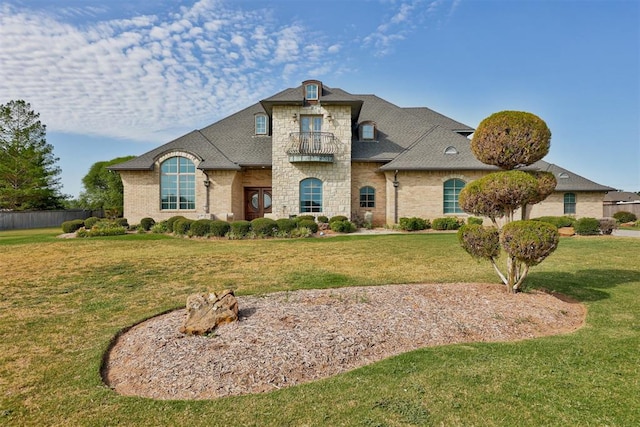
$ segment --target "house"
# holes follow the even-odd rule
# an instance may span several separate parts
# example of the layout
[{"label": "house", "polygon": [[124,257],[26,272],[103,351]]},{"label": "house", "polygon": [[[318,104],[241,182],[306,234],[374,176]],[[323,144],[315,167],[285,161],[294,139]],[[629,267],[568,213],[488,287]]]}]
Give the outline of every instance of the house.
[{"label": "house", "polygon": [[604,216],[611,217],[617,212],[623,211],[630,212],[640,217],[640,195],[632,192],[617,191],[613,191],[606,194],[604,198]]},{"label": "house", "polygon": [[[151,217],[158,221],[177,215],[193,218],[213,218],[226,220],[251,219],[259,217],[282,218],[305,214],[331,216],[363,217],[367,212],[376,225],[397,223],[399,218],[416,216],[430,219],[446,216],[468,217],[457,204],[458,193],[465,184],[498,169],[480,162],[471,153],[469,137],[475,129],[427,108],[402,108],[372,94],[356,95],[337,88],[328,87],[318,80],[307,80],[297,87],[284,90],[202,129],[193,131],[129,161],[110,167],[121,174],[124,187],[124,215],[132,224],[144,217]],[[558,166],[541,161],[528,168],[552,171],[558,179],[557,191],[544,202],[532,207],[531,216],[551,215],[602,216],[604,194],[613,189],[590,181]]]}]

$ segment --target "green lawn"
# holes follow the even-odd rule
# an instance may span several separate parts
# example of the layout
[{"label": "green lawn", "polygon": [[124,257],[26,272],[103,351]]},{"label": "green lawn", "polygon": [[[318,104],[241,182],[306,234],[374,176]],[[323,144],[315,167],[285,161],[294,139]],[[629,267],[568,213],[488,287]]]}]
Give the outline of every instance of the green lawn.
[{"label": "green lawn", "polygon": [[325,380],[258,395],[224,398],[212,401],[163,401],[119,396],[102,384],[99,371],[103,354],[116,331],[143,319],[184,304],[189,293],[233,287],[238,295],[291,289],[428,282],[499,282],[490,265],[472,260],[458,245],[454,234],[351,236],[297,240],[215,241],[180,239],[156,235],[134,235],[89,239],[57,239],[58,229],[0,232],[0,425],[105,425],[157,426],[161,425],[386,426],[422,425],[533,426],[640,426],[640,239],[605,236],[562,239],[559,249],[541,265],[533,268],[527,281],[530,286],[562,292],[583,302],[588,308],[587,325],[575,333],[520,342],[464,344],[421,349]]}]

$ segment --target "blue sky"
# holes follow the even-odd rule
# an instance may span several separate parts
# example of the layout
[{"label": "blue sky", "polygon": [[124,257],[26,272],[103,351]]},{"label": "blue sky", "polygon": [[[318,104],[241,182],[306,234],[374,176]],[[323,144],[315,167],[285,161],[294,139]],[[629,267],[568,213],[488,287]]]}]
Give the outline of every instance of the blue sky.
[{"label": "blue sky", "polygon": [[63,193],[76,197],[83,190],[81,181],[93,163],[127,155],[139,155],[194,129],[201,128],[273,94],[311,78],[355,94],[375,94],[403,107],[426,106],[475,128],[486,116],[501,110],[530,111],[545,120],[553,133],[548,161],[604,185],[628,191],[640,191],[640,2],[633,0],[572,1],[568,0],[510,1],[455,0],[289,0],[134,0],[5,0],[0,5],[0,104],[16,98],[28,101],[47,126],[47,136],[62,169]]}]

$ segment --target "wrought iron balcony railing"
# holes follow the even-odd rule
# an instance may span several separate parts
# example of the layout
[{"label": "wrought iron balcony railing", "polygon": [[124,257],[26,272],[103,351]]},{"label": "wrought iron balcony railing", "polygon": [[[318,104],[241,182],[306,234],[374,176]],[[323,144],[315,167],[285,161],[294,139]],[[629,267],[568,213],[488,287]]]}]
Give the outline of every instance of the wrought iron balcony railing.
[{"label": "wrought iron balcony railing", "polygon": [[337,153],[338,147],[334,134],[327,132],[291,132],[289,136],[290,142],[286,150],[287,154],[333,154]]}]

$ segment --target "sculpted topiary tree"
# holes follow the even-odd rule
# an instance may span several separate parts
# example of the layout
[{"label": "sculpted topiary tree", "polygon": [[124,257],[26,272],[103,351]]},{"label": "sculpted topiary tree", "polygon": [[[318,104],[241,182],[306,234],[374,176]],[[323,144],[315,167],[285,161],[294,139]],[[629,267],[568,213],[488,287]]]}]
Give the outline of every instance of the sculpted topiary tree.
[{"label": "sculpted topiary tree", "polygon": [[[463,248],[474,257],[490,261],[510,293],[518,291],[527,275],[530,267],[538,264],[556,249],[559,240],[556,227],[543,222],[525,220],[527,206],[541,202],[553,192],[557,183],[553,174],[546,172],[527,172],[515,169],[533,164],[544,157],[549,152],[551,133],[544,121],[530,112],[504,111],[492,115],[481,122],[472,139],[471,148],[475,156],[484,163],[496,166],[504,170],[489,174],[465,186],[460,193],[459,202],[462,209],[474,215],[488,217],[494,225],[488,228],[478,225],[465,225],[458,231],[458,238]],[[506,274],[501,271],[496,262],[502,246],[507,255]],[[514,212],[521,208],[523,220],[514,221]],[[497,220],[502,218],[504,224],[501,229]]]}]

